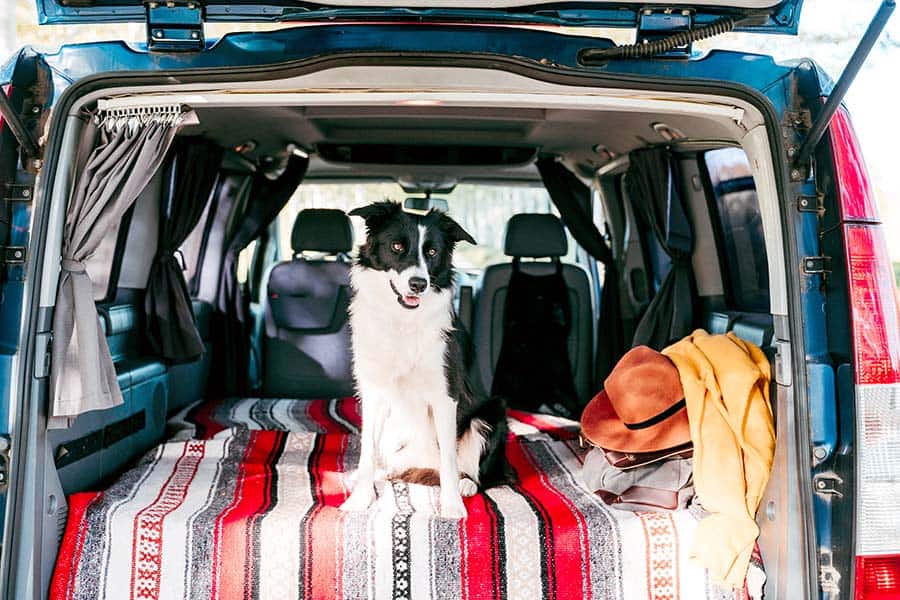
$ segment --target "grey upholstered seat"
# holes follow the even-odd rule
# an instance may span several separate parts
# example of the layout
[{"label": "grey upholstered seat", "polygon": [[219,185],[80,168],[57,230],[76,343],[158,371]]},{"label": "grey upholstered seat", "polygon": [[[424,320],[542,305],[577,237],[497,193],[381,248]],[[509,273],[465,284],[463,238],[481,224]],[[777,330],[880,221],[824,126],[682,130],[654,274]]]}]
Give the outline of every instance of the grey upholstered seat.
[{"label": "grey upholstered seat", "polygon": [[[512,268],[510,263],[490,265],[485,271],[476,304],[473,329],[476,358],[476,374],[487,391],[491,389],[494,373],[503,341],[506,294]],[[590,286],[586,272],[577,265],[562,264],[562,273],[569,291],[572,319],[568,342],[568,351],[576,392],[582,405],[592,396],[592,373],[593,323]],[[558,218],[550,214],[520,214],[514,216],[507,225],[504,251],[509,257],[530,258],[562,257],[567,253],[568,246],[563,226]],[[521,271],[531,275],[549,275],[557,268],[551,262],[520,262]]]},{"label": "grey upholstered seat", "polygon": [[[269,396],[305,398],[346,396],[352,394],[350,337],[347,310],[349,302],[349,263],[345,256],[353,247],[353,231],[349,218],[341,210],[323,209],[308,209],[299,212],[293,228],[291,242],[295,255],[292,260],[275,264],[269,275],[265,305],[265,333],[263,341],[263,393]],[[311,260],[300,255],[306,251],[322,252],[328,256]]]}]

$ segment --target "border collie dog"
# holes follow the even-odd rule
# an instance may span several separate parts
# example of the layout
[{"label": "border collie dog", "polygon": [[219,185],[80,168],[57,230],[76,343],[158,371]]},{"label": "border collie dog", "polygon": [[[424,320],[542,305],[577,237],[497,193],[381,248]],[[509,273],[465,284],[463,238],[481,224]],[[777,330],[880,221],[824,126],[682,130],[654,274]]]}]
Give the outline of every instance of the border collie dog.
[{"label": "border collie dog", "polygon": [[366,509],[375,499],[374,480],[379,477],[440,486],[440,515],[457,519],[467,516],[462,497],[475,494],[479,486],[494,485],[505,477],[504,446],[507,427],[503,404],[475,391],[468,378],[469,352],[467,334],[458,326],[453,307],[453,249],[459,241],[475,244],[475,240],[445,213],[433,210],[422,217],[404,212],[399,203],[384,201],[353,210],[348,214],[364,218],[368,236],[351,271],[352,297],[350,311],[354,375],[361,403],[362,423],[360,457],[352,493],[340,508],[350,511]]}]

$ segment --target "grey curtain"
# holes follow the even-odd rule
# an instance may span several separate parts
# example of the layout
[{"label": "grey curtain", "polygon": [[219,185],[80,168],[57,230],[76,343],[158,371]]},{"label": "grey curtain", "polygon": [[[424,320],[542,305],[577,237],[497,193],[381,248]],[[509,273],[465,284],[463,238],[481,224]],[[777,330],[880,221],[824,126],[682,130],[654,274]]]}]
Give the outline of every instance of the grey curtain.
[{"label": "grey curtain", "polygon": [[63,233],[61,271],[53,320],[50,427],[65,427],[72,418],[84,412],[116,406],[123,401],[107,342],[99,323],[90,278],[86,272],[84,262],[132,204],[159,168],[185,115],[160,115],[152,118],[115,118],[98,126],[89,124],[84,147],[91,148],[77,174],[74,192],[68,203]]},{"label": "grey curtain", "polygon": [[655,147],[635,151],[630,154],[626,182],[630,200],[635,208],[641,226],[650,228],[671,262],[670,269],[637,326],[632,345],[647,345],[658,350],[691,333],[694,327],[695,302],[697,297],[691,260],[693,248],[693,231],[675,181],[675,171],[668,147]]},{"label": "grey curtain", "polygon": [[191,300],[180,263],[174,254],[197,224],[209,199],[217,178],[223,152],[218,145],[196,137],[182,137],[176,141],[169,156],[166,189],[161,199],[160,224],[157,251],[150,270],[145,297],[146,327],[149,342],[156,352],[172,363],[193,362],[203,354],[204,346],[194,320]]}]

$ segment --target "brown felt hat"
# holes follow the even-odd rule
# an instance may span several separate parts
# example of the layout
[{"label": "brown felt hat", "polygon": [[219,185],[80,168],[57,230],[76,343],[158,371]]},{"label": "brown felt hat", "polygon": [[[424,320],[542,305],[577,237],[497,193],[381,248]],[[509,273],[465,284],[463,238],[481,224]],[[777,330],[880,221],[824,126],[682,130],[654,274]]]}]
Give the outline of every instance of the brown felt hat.
[{"label": "brown felt hat", "polygon": [[646,346],[638,346],[624,355],[605,381],[604,390],[597,394],[586,407],[581,418],[582,436],[593,445],[604,449],[630,453],[656,452],[691,442],[686,406],[678,370],[666,356]]}]

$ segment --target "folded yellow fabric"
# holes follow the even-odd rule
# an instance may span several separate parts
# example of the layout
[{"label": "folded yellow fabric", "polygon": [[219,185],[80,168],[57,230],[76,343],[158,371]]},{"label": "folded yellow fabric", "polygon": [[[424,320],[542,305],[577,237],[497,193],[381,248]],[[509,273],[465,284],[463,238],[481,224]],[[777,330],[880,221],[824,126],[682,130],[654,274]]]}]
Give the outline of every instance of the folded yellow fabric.
[{"label": "folded yellow fabric", "polygon": [[662,351],[678,368],[685,396],[694,450],[694,480],[696,493],[702,505],[710,514],[700,522],[690,556],[708,570],[713,580],[734,587],[743,585],[754,544],[759,532],[754,518],[769,476],[774,455],[775,435],[769,398],[770,364],[759,348],[732,335],[712,335],[701,329]]}]

